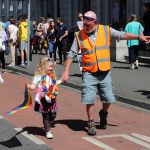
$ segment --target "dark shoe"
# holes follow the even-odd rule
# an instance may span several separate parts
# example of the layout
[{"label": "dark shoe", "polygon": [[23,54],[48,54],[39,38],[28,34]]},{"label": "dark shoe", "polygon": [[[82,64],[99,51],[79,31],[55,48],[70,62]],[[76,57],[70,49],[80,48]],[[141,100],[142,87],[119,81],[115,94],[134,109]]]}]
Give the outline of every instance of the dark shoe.
[{"label": "dark shoe", "polygon": [[106,129],[107,127],[107,118],[108,112],[106,112],[102,110],[99,112],[100,120],[100,129]]},{"label": "dark shoe", "polygon": [[89,121],[88,124],[88,135],[92,136],[96,135],[96,129],[95,122],[93,121]]},{"label": "dark shoe", "polygon": [[135,66],[135,69],[138,69],[138,66]]}]

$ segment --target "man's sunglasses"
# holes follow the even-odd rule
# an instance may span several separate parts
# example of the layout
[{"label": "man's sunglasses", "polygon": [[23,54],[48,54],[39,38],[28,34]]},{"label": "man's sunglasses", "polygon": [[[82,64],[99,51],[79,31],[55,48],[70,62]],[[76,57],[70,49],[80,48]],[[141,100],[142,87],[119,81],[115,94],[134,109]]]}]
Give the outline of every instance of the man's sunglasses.
[{"label": "man's sunglasses", "polygon": [[96,20],[90,17],[84,16],[83,15],[83,19],[89,21],[94,21]]}]

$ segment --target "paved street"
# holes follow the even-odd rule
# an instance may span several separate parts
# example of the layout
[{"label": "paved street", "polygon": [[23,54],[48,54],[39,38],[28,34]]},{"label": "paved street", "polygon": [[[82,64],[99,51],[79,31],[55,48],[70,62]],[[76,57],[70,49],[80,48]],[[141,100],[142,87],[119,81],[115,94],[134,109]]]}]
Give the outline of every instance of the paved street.
[{"label": "paved street", "polygon": [[[103,1],[97,0],[90,0],[84,1],[78,0],[74,1],[58,0],[0,0],[0,56],[1,64],[0,77],[2,76],[0,84],[0,150],[150,150],[150,51],[150,36],[148,36],[150,31],[149,21],[150,15],[150,1],[146,0],[133,1],[121,0],[107,0]],[[81,50],[83,57],[82,61],[87,70],[96,69],[104,70],[111,67],[112,86],[116,101],[110,105],[108,112],[103,111],[108,108],[102,104],[97,91],[96,100],[94,106],[94,117],[92,113],[93,108],[89,108],[85,105],[81,103],[82,73],[78,61],[79,58],[75,58],[69,72],[70,77],[68,81],[58,85],[58,95],[55,102],[49,106],[43,101],[42,96],[49,103],[54,95],[57,94],[57,87],[39,87],[50,83],[55,84],[53,81],[46,77],[42,78],[42,82],[38,86],[39,89],[27,91],[35,88],[32,83],[35,72],[48,72],[55,68],[48,63],[40,62],[40,59],[46,55],[52,56],[57,58],[56,65],[56,76],[59,81],[65,68],[66,62],[61,62],[67,57],[69,49],[73,49],[72,57],[76,53],[78,48]],[[57,110],[57,102],[58,104],[58,110],[54,121],[50,122],[54,115],[40,113],[35,111],[35,98],[37,102],[42,101],[39,110],[46,113],[52,107]],[[100,129],[100,116],[101,114],[101,126],[106,115],[107,129]],[[138,60],[135,65],[136,69],[131,69],[131,63],[133,68],[138,55]],[[114,61],[109,65],[110,59]],[[33,81],[38,82],[38,77]],[[88,129],[88,124],[90,127],[91,132]],[[75,35],[76,40],[72,41]],[[101,94],[105,95],[106,91]],[[88,135],[94,134],[93,137]],[[38,71],[36,70],[38,64]],[[96,125],[96,134],[95,130]]]},{"label": "paved street", "polygon": [[[80,103],[81,73],[77,61],[75,60],[72,66],[70,74],[70,79],[67,83],[60,85],[59,96],[59,111],[52,130],[54,134],[54,139],[50,140],[46,139],[44,129],[42,123],[42,119],[40,114],[34,112],[33,107],[11,116],[5,116],[4,113],[21,104],[23,97],[25,80],[31,82],[33,73],[41,55],[33,55],[33,58],[29,68],[24,68],[17,66],[13,68],[8,67],[6,73],[2,74],[5,80],[5,83],[0,85],[0,93],[2,96],[0,103],[0,113],[1,117],[0,122],[1,126],[0,131],[1,135],[0,142],[0,149],[4,150],[9,149],[19,150],[34,149],[41,149],[45,150],[49,149],[64,150],[86,150],[87,148],[93,150],[105,149],[112,150],[126,150],[126,145],[129,145],[129,150],[133,150],[150,149],[150,134],[149,130],[150,120],[150,92],[149,88],[150,82],[149,78],[150,70],[149,65],[143,65],[137,70],[130,70],[127,63],[112,62],[112,75],[117,101],[116,103],[112,105],[109,115],[109,125],[107,130],[102,130],[98,129],[99,123],[99,118],[98,113],[102,104],[97,101],[95,118],[97,127],[97,135],[93,137],[88,137],[86,131],[87,123],[87,119],[84,105]],[[59,79],[64,68],[64,65],[57,65],[57,74]],[[34,92],[32,92],[32,96],[34,100]]]},{"label": "paved street", "polygon": [[[129,64],[126,63],[112,62],[112,75],[113,83],[115,88],[115,92],[118,98],[118,101],[122,101],[126,103],[129,103],[133,105],[142,107],[148,109],[150,109],[150,82],[149,78],[150,72],[150,66],[146,64],[142,64],[138,70],[133,70],[129,69]],[[70,80],[64,85],[78,89],[82,88],[81,87],[81,80],[82,78],[77,61],[76,62],[76,59],[72,65],[70,73]],[[32,60],[32,62],[30,62],[30,67],[28,68],[24,68],[17,66],[13,68],[8,68],[11,70],[32,76],[34,74],[35,68],[38,63],[40,57],[42,57],[43,56],[36,54],[38,55],[33,55]],[[63,72],[64,66],[62,65],[57,64],[56,69],[58,77],[59,78]],[[7,59],[7,62],[9,62],[9,59]]]},{"label": "paved street", "polygon": [[[56,119],[54,122],[54,126],[52,129],[54,135],[54,139],[50,140],[45,138],[45,134],[42,123],[42,119],[40,114],[33,111],[33,106],[27,110],[24,110],[11,116],[5,116],[4,113],[19,105],[23,101],[24,85],[25,79],[27,82],[31,82],[31,77],[20,75],[16,73],[9,71],[3,74],[5,80],[5,84],[0,84],[0,92],[1,96],[0,107],[0,113],[1,117],[0,122],[0,149],[5,150],[9,149],[20,150],[29,150],[27,149],[44,150],[50,149],[52,148],[56,150],[88,150],[86,149],[95,150],[99,150],[103,149],[112,150],[127,150],[125,149],[134,150],[146,150],[150,149],[150,134],[149,130],[150,120],[150,112],[145,110],[125,105],[121,103],[117,102],[111,107],[108,119],[108,130],[99,130],[99,118],[98,114],[101,104],[97,100],[96,107],[96,111],[95,118],[97,129],[97,135],[93,137],[88,137],[86,131],[87,119],[84,105],[80,105],[80,91],[66,86],[61,85],[59,91],[58,101],[59,105],[59,111]],[[32,96],[34,100],[34,92],[31,92]]]}]

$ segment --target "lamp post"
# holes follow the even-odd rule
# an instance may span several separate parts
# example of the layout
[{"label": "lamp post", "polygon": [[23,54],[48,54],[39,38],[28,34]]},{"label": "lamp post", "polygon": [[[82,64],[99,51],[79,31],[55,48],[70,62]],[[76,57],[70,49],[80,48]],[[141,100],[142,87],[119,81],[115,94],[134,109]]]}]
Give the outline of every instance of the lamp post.
[{"label": "lamp post", "polygon": [[27,68],[29,68],[30,64],[29,65],[30,61],[29,62],[30,54],[30,12],[31,0],[28,0],[28,47],[27,51],[28,49],[27,54]]}]

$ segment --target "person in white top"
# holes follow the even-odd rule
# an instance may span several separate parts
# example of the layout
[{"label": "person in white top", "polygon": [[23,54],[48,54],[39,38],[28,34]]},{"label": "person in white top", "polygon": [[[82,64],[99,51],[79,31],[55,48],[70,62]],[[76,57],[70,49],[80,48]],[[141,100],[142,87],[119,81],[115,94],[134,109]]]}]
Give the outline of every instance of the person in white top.
[{"label": "person in white top", "polygon": [[[4,72],[5,68],[5,59],[4,54],[6,50],[5,42],[8,40],[7,35],[5,31],[1,26],[0,28],[0,59],[1,67],[3,68],[0,68],[2,73]],[[0,74],[0,83],[3,83],[4,81],[1,75],[1,72]]]},{"label": "person in white top", "polygon": [[80,31],[81,30],[83,29],[83,14],[82,13],[78,13],[78,19],[80,20],[77,21],[77,25]]},{"label": "person in white top", "polygon": [[9,42],[10,49],[12,58],[11,60],[11,64],[10,62],[9,66],[15,66],[15,54],[16,50],[17,38],[18,28],[15,24],[15,19],[11,18],[10,21],[11,24],[8,26]]},{"label": "person in white top", "polygon": [[[78,18],[79,20],[77,22],[78,29],[81,30],[83,29],[83,14],[79,12],[78,14]],[[79,65],[80,70],[82,73],[82,57],[81,50],[79,50],[77,57]]]}]

